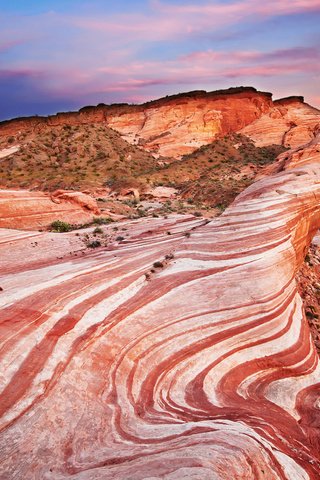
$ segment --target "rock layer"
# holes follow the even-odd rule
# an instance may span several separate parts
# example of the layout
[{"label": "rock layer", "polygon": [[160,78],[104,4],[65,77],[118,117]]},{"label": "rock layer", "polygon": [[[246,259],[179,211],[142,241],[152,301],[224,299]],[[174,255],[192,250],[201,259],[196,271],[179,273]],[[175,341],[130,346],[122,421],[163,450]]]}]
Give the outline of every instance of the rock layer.
[{"label": "rock layer", "polygon": [[88,195],[78,192],[73,192],[57,191],[50,195],[41,192],[22,190],[0,190],[0,228],[37,229],[41,227],[47,226],[55,220],[60,220],[74,224],[87,222],[100,213],[95,200]]},{"label": "rock layer", "polygon": [[309,243],[320,224],[320,156],[312,161],[261,180],[244,191],[223,215],[207,224],[173,217],[161,226],[162,219],[148,219],[150,229],[142,235],[136,222],[137,234],[120,246],[85,255],[81,258],[54,262],[43,259],[38,265],[16,272],[13,265],[1,279],[1,361],[3,366],[1,408],[1,479],[118,479],[167,479],[260,479],[317,480],[320,474],[319,385],[320,377],[319,362],[304,315],[295,277]]},{"label": "rock layer", "polygon": [[200,95],[175,97],[166,101],[152,103],[139,111],[132,111],[118,115],[107,117],[108,125],[121,133],[128,142],[140,144],[148,150],[158,154],[177,157],[191,152],[203,145],[212,142],[217,135],[233,132],[249,124],[258,118],[270,108],[272,104],[270,95],[250,90],[231,94],[225,93],[221,95],[207,94]]},{"label": "rock layer", "polygon": [[274,106],[266,113],[258,119],[242,129],[239,132],[251,138],[258,147],[272,144],[276,144],[291,148],[295,148],[308,143],[315,138],[320,131],[320,111],[309,105],[303,102],[303,97],[290,97],[287,99],[281,99],[274,102]]}]

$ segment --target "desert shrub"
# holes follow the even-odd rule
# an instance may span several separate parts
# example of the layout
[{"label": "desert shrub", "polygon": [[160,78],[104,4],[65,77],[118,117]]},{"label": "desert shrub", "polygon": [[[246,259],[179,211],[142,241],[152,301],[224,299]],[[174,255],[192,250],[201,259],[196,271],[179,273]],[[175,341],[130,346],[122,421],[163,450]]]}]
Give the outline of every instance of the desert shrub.
[{"label": "desert shrub", "polygon": [[109,217],[94,217],[93,219],[93,223],[99,225],[101,225],[108,224],[113,222],[113,219]]},{"label": "desert shrub", "polygon": [[97,227],[93,230],[93,234],[102,234],[103,232],[103,231],[100,227]]},{"label": "desert shrub", "polygon": [[96,240],[89,242],[87,245],[88,248],[97,248],[101,246],[101,242],[99,240]]},{"label": "desert shrub", "polygon": [[101,151],[98,151],[96,155],[96,160],[102,160],[106,158],[106,156],[105,152]]},{"label": "desert shrub", "polygon": [[156,261],[153,265],[154,268],[163,268],[164,265],[163,264],[161,261]]},{"label": "desert shrub", "polygon": [[146,211],[143,209],[138,208],[137,211],[137,215],[140,217],[146,217],[147,215]]},{"label": "desert shrub", "polygon": [[70,231],[71,229],[72,231],[72,226],[68,223],[60,220],[56,220],[51,223],[50,228],[52,231],[61,233]]}]

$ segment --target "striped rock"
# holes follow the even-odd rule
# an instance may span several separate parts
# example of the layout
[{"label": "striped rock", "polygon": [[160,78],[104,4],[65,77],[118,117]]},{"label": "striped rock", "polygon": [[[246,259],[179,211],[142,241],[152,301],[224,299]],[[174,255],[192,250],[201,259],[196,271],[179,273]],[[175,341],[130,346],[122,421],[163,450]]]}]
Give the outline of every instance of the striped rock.
[{"label": "striped rock", "polygon": [[320,131],[320,111],[317,109],[303,102],[303,97],[290,97],[287,99],[283,99],[273,102],[273,107],[259,118],[250,124],[238,131],[251,138],[257,147],[276,144],[291,148],[295,148],[307,144],[315,138]]},{"label": "striped rock", "polygon": [[41,227],[47,226],[55,220],[61,220],[72,223],[84,223],[92,220],[93,216],[100,214],[96,201],[88,195],[80,192],[70,192],[58,190],[50,195],[39,191],[17,190],[0,190],[0,228],[37,229]]},{"label": "striped rock", "polygon": [[[1,407],[1,479],[58,479],[89,480],[263,479],[314,480],[320,477],[320,382],[319,360],[312,342],[294,277],[310,241],[320,224],[320,155],[312,161],[261,180],[244,191],[222,216],[208,223],[174,216],[167,219],[148,219],[148,231],[141,229],[144,220],[131,224],[131,238],[117,246],[85,254],[80,258],[53,259],[44,257],[37,264],[27,258],[24,267],[7,264],[1,279]],[[2,245],[10,238],[12,254],[17,244],[28,240],[28,232],[2,231]],[[59,242],[51,248],[65,249]]]}]

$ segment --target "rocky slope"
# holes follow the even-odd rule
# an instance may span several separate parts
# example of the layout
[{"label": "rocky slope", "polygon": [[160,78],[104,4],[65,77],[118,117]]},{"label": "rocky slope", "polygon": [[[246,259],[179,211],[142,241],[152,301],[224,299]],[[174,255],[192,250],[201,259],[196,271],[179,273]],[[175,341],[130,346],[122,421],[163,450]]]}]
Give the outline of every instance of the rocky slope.
[{"label": "rocky slope", "polygon": [[217,136],[236,131],[252,122],[269,110],[272,104],[271,94],[256,91],[250,88],[245,89],[241,88],[209,93],[203,92],[196,92],[186,95],[176,96],[151,103],[139,111],[133,111],[119,115],[111,115],[108,119],[108,125],[120,132],[129,142],[140,144],[147,150],[164,155],[176,157],[189,153],[203,145],[209,143]]},{"label": "rocky slope", "polygon": [[229,134],[212,142],[208,145],[203,146],[194,152],[148,173],[148,177],[152,183],[157,183],[174,185],[179,190],[181,198],[211,206],[227,207],[237,195],[253,182],[257,176],[264,174],[266,168],[271,169],[278,156],[286,150],[283,146],[273,145],[265,147],[256,147],[249,137],[238,134]]},{"label": "rocky slope", "polygon": [[[28,256],[23,267],[15,248],[31,241],[26,233],[2,231],[1,258],[4,263],[1,280],[2,375],[1,420],[1,478],[100,480],[184,479],[317,480],[320,474],[319,386],[320,382],[319,359],[311,339],[295,277],[304,259],[310,241],[320,225],[320,152],[307,161],[299,159],[292,168],[284,161],[282,171],[249,186],[220,217],[208,223],[203,220],[174,216],[165,220],[152,218],[131,223],[131,237],[75,258],[68,252],[67,240],[53,242],[52,250],[66,255],[62,260],[44,255],[36,264]],[[46,245],[48,233],[37,234]],[[60,235],[59,239],[71,238],[72,233]]]},{"label": "rocky slope", "polygon": [[[157,167],[157,160],[149,153],[129,144],[116,132],[109,128],[104,124],[94,123],[90,124],[53,126],[43,125],[42,131],[34,131],[22,132],[13,137],[0,136],[0,171],[0,186],[8,188],[30,188],[42,190],[69,189],[94,189],[107,183],[111,184],[116,179],[130,178],[130,184],[134,184],[133,178]],[[7,148],[8,140],[14,142],[15,146]]]},{"label": "rocky slope", "polygon": [[305,257],[305,259],[297,275],[297,280],[299,291],[303,301],[305,312],[310,328],[313,340],[317,349],[319,356],[320,354],[320,255],[319,236],[313,242]]}]

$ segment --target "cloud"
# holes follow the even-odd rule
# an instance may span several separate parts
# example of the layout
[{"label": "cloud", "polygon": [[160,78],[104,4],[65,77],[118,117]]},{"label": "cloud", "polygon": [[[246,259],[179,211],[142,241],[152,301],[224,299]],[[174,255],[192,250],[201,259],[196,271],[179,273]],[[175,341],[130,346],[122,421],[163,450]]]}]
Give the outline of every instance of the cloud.
[{"label": "cloud", "polygon": [[[25,15],[5,16],[0,49],[7,63],[0,74],[0,88],[6,88],[6,112],[10,112],[9,103],[25,108],[37,104],[42,113],[49,101],[69,108],[73,105],[114,101],[129,101],[141,98],[146,99],[188,89],[204,88],[211,90],[230,86],[236,82],[256,86],[267,84],[270,91],[282,82],[296,81],[296,93],[304,94],[302,87],[315,85],[319,74],[320,49],[315,38],[307,44],[305,32],[301,35],[297,29],[296,45],[290,47],[291,40],[282,49],[272,48],[272,32],[268,32],[267,42],[254,49],[249,37],[241,40],[242,48],[232,47],[219,38],[234,31],[235,26],[245,26],[246,33],[252,28],[257,29],[264,19],[278,16],[320,11],[319,0],[293,0],[258,2],[254,0],[197,2],[178,4],[157,0],[150,3],[150,9],[138,10],[133,14],[123,13],[100,13],[80,14],[81,10]],[[216,33],[215,42],[211,40]],[[22,42],[19,38],[29,39]]]},{"label": "cloud", "polygon": [[4,41],[0,42],[0,53],[3,53],[8,52],[17,46],[24,44],[26,42],[23,40],[13,40],[13,39],[9,41]]},{"label": "cloud", "polygon": [[220,31],[228,25],[238,24],[247,19],[256,23],[272,17],[302,13],[320,12],[320,5],[319,0],[272,0],[264,1],[248,0],[236,1],[225,3],[214,1],[207,3],[200,2],[196,4],[177,5],[155,0],[150,3],[151,9],[149,13],[121,14],[103,17],[76,17],[71,20],[72,24],[79,28],[96,32],[99,31],[104,33],[106,37],[120,38],[124,41],[144,42],[167,41],[171,39],[188,38],[206,32]]}]

